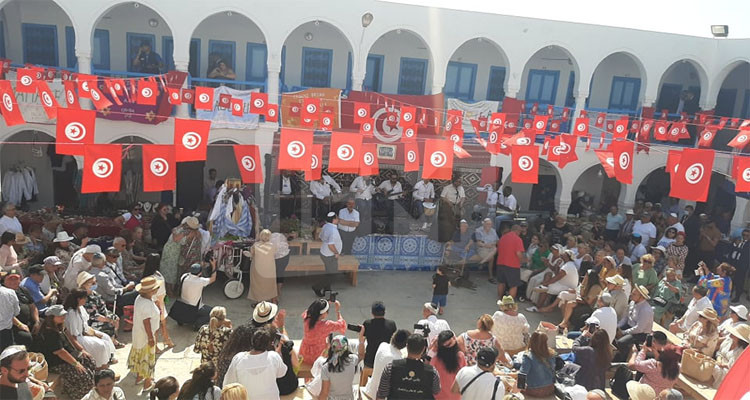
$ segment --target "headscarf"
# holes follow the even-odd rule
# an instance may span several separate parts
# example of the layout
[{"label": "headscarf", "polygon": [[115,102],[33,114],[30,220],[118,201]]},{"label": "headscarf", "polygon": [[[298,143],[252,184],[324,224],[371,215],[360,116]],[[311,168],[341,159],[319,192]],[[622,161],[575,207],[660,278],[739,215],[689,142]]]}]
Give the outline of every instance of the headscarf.
[{"label": "headscarf", "polygon": [[349,349],[348,340],[344,335],[335,335],[331,340],[330,347],[334,357],[331,357],[330,363],[335,367],[337,366],[340,361],[341,356]]}]

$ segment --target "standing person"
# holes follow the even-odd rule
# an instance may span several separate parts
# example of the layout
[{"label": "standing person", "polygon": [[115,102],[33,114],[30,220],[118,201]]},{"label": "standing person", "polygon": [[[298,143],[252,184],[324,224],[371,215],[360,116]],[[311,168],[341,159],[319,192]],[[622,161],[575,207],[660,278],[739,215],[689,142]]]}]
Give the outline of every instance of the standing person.
[{"label": "standing person", "polygon": [[521,390],[525,395],[533,397],[545,397],[550,396],[554,393],[555,371],[555,351],[547,346],[547,336],[539,330],[531,334],[528,346],[528,350],[523,353],[521,366],[518,373],[526,375],[526,389]]},{"label": "standing person", "polygon": [[630,350],[634,343],[643,343],[646,339],[647,335],[652,332],[653,324],[653,310],[647,300],[650,299],[648,291],[644,286],[635,286],[630,296],[631,300],[627,316],[617,323],[623,335],[616,341],[617,353],[614,360],[618,362],[623,362],[628,359]]},{"label": "standing person", "polygon": [[145,40],[141,42],[138,52],[132,61],[133,68],[138,72],[148,74],[159,74],[164,65],[160,56],[151,50],[151,41]]},{"label": "standing person", "polygon": [[151,253],[146,258],[144,269],[141,279],[148,277],[154,277],[159,283],[157,291],[153,298],[154,303],[156,304],[160,311],[160,326],[159,330],[161,333],[165,347],[162,349],[157,349],[157,353],[160,353],[167,349],[171,348],[175,346],[169,335],[166,320],[168,315],[165,304],[166,292],[164,276],[159,271],[161,258],[158,253]]},{"label": "standing person", "polygon": [[118,377],[115,374],[111,369],[106,369],[95,372],[93,381],[94,386],[81,400],[125,400],[126,398],[123,390],[119,387],[115,386]]},{"label": "standing person", "polygon": [[503,399],[505,394],[505,387],[498,377],[495,377],[493,373],[495,369],[495,360],[498,355],[496,348],[486,347],[479,350],[477,357],[477,365],[463,367],[457,374],[450,390],[454,393],[459,393],[461,399],[472,400],[499,399]]},{"label": "standing person", "polygon": [[720,318],[725,317],[729,309],[729,305],[732,288],[732,276],[735,271],[734,267],[726,263],[720,264],[716,269],[716,274],[711,273],[705,263],[699,263],[699,268],[701,271],[699,275],[698,285],[708,287],[707,297],[712,301],[713,307],[717,312]]},{"label": "standing person", "polygon": [[640,234],[642,241],[643,246],[652,246],[655,241],[657,233],[656,227],[651,221],[651,216],[648,212],[644,212],[641,216],[641,219],[635,222],[633,226],[632,234],[635,235],[636,233]]},{"label": "standing person", "polygon": [[677,259],[677,263],[675,267],[675,272],[677,272],[677,276],[681,281],[684,269],[685,271],[685,260],[688,254],[688,248],[685,242],[685,233],[681,232],[677,232],[677,234],[674,238],[674,242],[670,243],[664,251],[664,255],[669,259],[669,257],[674,257]]},{"label": "standing person", "polygon": [[438,305],[439,309],[438,314],[442,315],[447,302],[447,294],[448,296],[450,282],[448,278],[445,274],[445,267],[439,266],[432,278],[432,282],[433,294],[431,303]]},{"label": "standing person", "polygon": [[329,334],[336,332],[341,334],[345,334],[347,325],[341,314],[340,310],[341,304],[337,301],[334,303],[337,321],[328,320],[330,303],[324,299],[316,299],[302,315],[304,331],[304,335],[300,347],[299,355],[303,357],[303,363],[307,365],[311,365],[323,351],[326,347],[326,340]]},{"label": "standing person", "polygon": [[210,322],[200,328],[196,337],[193,351],[201,354],[201,363],[210,363],[213,365],[218,365],[218,361],[219,355],[232,332],[232,322],[226,316],[226,311],[225,307],[219,306],[214,306],[210,313]]},{"label": "standing person", "polygon": [[154,302],[153,298],[156,294],[160,283],[156,278],[150,276],[142,279],[136,287],[139,295],[134,304],[132,339],[132,346],[128,358],[128,367],[136,377],[136,384],[143,382],[144,391],[152,388],[156,359],[156,339],[155,334],[160,325],[160,312],[158,307]]},{"label": "standing person", "polygon": [[616,241],[622,227],[625,221],[624,217],[618,213],[618,208],[615,204],[610,207],[610,212],[606,216],[606,220],[604,236],[607,241]]},{"label": "standing person", "polygon": [[700,237],[698,246],[697,261],[702,261],[709,265],[713,266],[716,258],[716,247],[721,238],[722,234],[715,224],[712,220],[708,220],[700,229]]},{"label": "standing person", "polygon": [[511,296],[504,296],[502,300],[498,300],[497,304],[500,310],[495,312],[492,317],[493,320],[492,333],[498,340],[502,348],[506,349],[511,356],[523,350],[528,336],[530,327],[528,322],[523,314],[518,313],[518,307],[514,300]]},{"label": "standing person", "polygon": [[281,297],[281,290],[284,284],[285,272],[290,260],[290,250],[288,240],[285,234],[276,232],[271,234],[270,242],[273,244],[275,250],[274,255],[275,272],[277,291],[277,297]]},{"label": "standing person", "polygon": [[427,179],[422,178],[414,185],[412,194],[413,202],[412,208],[414,217],[418,220],[423,220],[422,230],[428,230],[432,222],[424,215],[424,203],[433,203],[435,197],[434,184]]},{"label": "standing person", "polygon": [[452,210],[454,215],[454,219],[458,220],[462,219],[463,206],[466,199],[465,190],[462,184],[461,176],[455,176],[450,184],[442,188],[441,197]]},{"label": "standing person", "polygon": [[280,207],[280,214],[282,219],[290,218],[293,215],[298,214],[298,206],[297,202],[300,194],[300,189],[298,179],[294,172],[287,170],[282,170],[278,184]]},{"label": "standing person", "polygon": [[497,243],[497,271],[496,275],[498,282],[497,290],[498,298],[501,299],[505,294],[506,284],[509,288],[509,293],[511,297],[515,298],[517,293],[517,288],[521,285],[520,272],[520,267],[521,263],[525,258],[524,249],[522,240],[518,234],[521,230],[520,225],[514,224],[509,231],[502,236]]},{"label": "standing person", "polygon": [[163,249],[160,262],[160,269],[165,281],[167,294],[171,297],[175,297],[174,288],[180,277],[188,267],[195,263],[200,261],[201,241],[201,235],[198,230],[199,226],[199,222],[197,218],[191,216],[185,218],[182,224],[174,229]]},{"label": "standing person", "polygon": [[279,354],[280,341],[274,342],[276,334],[275,328],[266,326],[255,331],[252,338],[252,350],[236,354],[229,366],[223,381],[223,387],[233,383],[240,383],[247,389],[249,398],[258,399],[279,399],[279,390],[275,380],[282,377],[287,373],[287,368]]},{"label": "standing person", "polygon": [[736,303],[740,301],[740,296],[745,292],[745,282],[748,270],[750,269],[750,229],[742,229],[741,238],[736,239],[733,243],[728,262],[733,266],[736,270],[733,276],[733,288],[734,292],[731,302]]},{"label": "standing person", "polygon": [[435,397],[436,400],[457,400],[461,399],[461,395],[453,392],[451,385],[447,384],[454,381],[459,370],[467,365],[464,354],[459,348],[456,338],[453,332],[449,330],[443,331],[439,334],[435,345],[437,349],[434,357],[429,362],[436,370],[440,379],[441,385],[441,391]]},{"label": "standing person", "polygon": [[381,343],[388,343],[397,329],[396,323],[392,320],[385,318],[386,308],[383,302],[377,301],[372,304],[371,309],[372,318],[364,321],[362,325],[364,328],[364,333],[366,340],[366,348],[364,354],[359,354],[360,358],[364,360],[364,365],[365,369],[372,369],[374,365],[376,355]]},{"label": "standing person", "polygon": [[337,335],[331,338],[327,353],[327,358],[321,369],[322,375],[322,387],[318,398],[322,400],[353,400],[352,382],[357,371],[357,367],[358,359],[357,355],[350,353],[348,339],[342,335]]},{"label": "standing person", "polygon": [[150,229],[152,238],[156,244],[157,250],[161,250],[168,241],[173,229],[179,225],[179,220],[175,218],[175,216],[170,213],[170,205],[165,203],[160,203],[156,209],[156,213],[152,219]]},{"label": "standing person", "polygon": [[372,199],[376,189],[372,182],[372,178],[368,176],[357,176],[350,186],[349,191],[354,194],[356,206],[357,209],[360,213],[361,226],[359,227],[362,234],[368,234],[371,232],[372,214]]},{"label": "standing person", "polygon": [[338,214],[338,228],[342,241],[342,249],[341,254],[349,255],[351,252],[353,243],[356,237],[356,231],[360,223],[360,214],[355,208],[355,201],[353,198],[349,198],[346,203],[346,207],[341,209]]},{"label": "standing person", "polygon": [[319,180],[310,182],[309,190],[313,196],[312,201],[312,215],[314,220],[321,220],[325,218],[324,216],[330,211],[330,207],[332,192],[331,188],[324,175]]},{"label": "standing person", "polygon": [[320,233],[320,238],[322,245],[320,249],[320,255],[325,267],[325,272],[320,279],[320,281],[312,287],[313,290],[318,297],[324,297],[323,291],[331,291],[331,282],[334,276],[338,271],[338,259],[341,253],[343,246],[342,240],[336,225],[338,224],[338,218],[335,212],[329,212],[326,217],[326,223],[323,227]]},{"label": "standing person", "polygon": [[258,235],[258,239],[250,250],[252,259],[252,266],[250,272],[250,288],[248,294],[248,298],[251,302],[256,303],[267,300],[276,303],[278,302],[278,292],[276,282],[276,269],[275,254],[276,250],[275,246],[271,241],[271,231],[267,229],[263,229]]},{"label": "standing person", "polygon": [[393,360],[384,370],[378,388],[375,400],[410,398],[421,399],[432,399],[440,392],[441,386],[439,376],[432,366],[423,362],[422,357],[426,349],[426,344],[423,336],[418,334],[411,334],[407,341],[407,359]]},{"label": "standing person", "polygon": [[[95,330],[88,325],[89,316],[84,307],[87,298],[87,294],[86,290],[80,289],[75,289],[68,296],[65,301],[64,306],[67,312],[65,319],[65,328],[69,339],[74,346],[79,350],[91,355],[97,368],[106,368],[110,363],[115,364],[116,360],[114,357],[115,347],[111,337],[105,333]],[[85,271],[81,273],[81,279],[82,283],[89,280],[94,277]]]},{"label": "standing person", "polygon": [[119,224],[124,228],[132,231],[137,227],[141,227],[143,215],[142,214],[142,207],[140,204],[136,204],[131,207],[130,212],[127,212],[124,214],[115,218],[115,222]]},{"label": "standing person", "polygon": [[633,232],[633,228],[635,223],[634,214],[634,209],[628,209],[625,214],[625,220],[622,222],[620,230],[619,229],[618,240],[620,242],[625,242],[629,239]]},{"label": "standing person", "polygon": [[219,400],[221,397],[221,389],[214,384],[214,377],[216,373],[216,368],[212,362],[203,362],[191,372],[191,378],[184,382],[179,392],[177,400]]},{"label": "standing person", "polygon": [[400,329],[392,335],[389,342],[381,343],[377,350],[373,363],[372,374],[363,391],[369,399],[375,399],[381,379],[382,373],[386,367],[393,361],[403,358],[401,351],[406,347],[410,332],[404,329]]},{"label": "standing person", "polygon": [[[42,353],[47,363],[49,370],[62,376],[63,392],[74,399],[79,399],[85,395],[94,384],[94,372],[97,368],[93,359],[88,356],[86,352],[77,350],[75,346],[70,342],[64,332],[65,317],[68,313],[62,305],[53,305],[48,310],[42,327],[36,336],[33,349]],[[119,400],[125,400],[122,396]]]}]

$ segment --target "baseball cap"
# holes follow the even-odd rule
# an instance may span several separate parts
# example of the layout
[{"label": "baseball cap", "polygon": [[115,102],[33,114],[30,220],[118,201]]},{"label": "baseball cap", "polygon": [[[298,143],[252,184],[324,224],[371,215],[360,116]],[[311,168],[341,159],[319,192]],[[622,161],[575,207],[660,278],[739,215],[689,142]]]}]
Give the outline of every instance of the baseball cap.
[{"label": "baseball cap", "polygon": [[43,261],[45,265],[52,265],[59,266],[63,264],[59,257],[55,256],[47,256]]},{"label": "baseball cap", "polygon": [[23,277],[23,274],[20,269],[16,268],[12,268],[8,270],[7,269],[6,277],[9,276],[14,275],[18,275],[19,277]]},{"label": "baseball cap", "polygon": [[374,301],[371,307],[371,311],[373,315],[378,315],[376,316],[384,315],[386,308],[383,302],[381,301]]},{"label": "baseball cap", "polygon": [[498,351],[494,348],[485,346],[485,347],[480,348],[477,354],[476,360],[478,365],[484,367],[489,367],[495,364],[495,362],[498,356]]},{"label": "baseball cap", "polygon": [[195,263],[190,266],[190,273],[196,275],[200,273],[201,271],[201,266],[199,263]]},{"label": "baseball cap", "polygon": [[46,309],[45,314],[45,315],[58,316],[64,316],[68,313],[67,312],[62,305],[57,304],[51,306]]}]

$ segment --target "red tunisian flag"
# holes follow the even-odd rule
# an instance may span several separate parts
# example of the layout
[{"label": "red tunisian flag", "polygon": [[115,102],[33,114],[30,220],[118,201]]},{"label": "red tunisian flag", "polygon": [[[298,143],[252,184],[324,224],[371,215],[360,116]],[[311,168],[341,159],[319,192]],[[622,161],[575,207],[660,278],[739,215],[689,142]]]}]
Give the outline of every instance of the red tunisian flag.
[{"label": "red tunisian flag", "polygon": [[580,117],[575,120],[574,133],[575,135],[583,137],[584,136],[589,136],[589,119],[586,117]]},{"label": "red tunisian flag", "polygon": [[497,133],[499,135],[503,135],[505,128],[506,117],[505,113],[494,112],[496,113],[492,113],[488,122],[488,126],[489,132],[493,133]]},{"label": "red tunisian flag", "polygon": [[670,196],[692,201],[705,202],[708,196],[713,164],[715,155],[714,150],[702,149],[684,149],[680,157],[679,164],[676,173],[672,177]]},{"label": "red tunisian flag", "polygon": [[8,127],[26,123],[16,101],[16,98],[12,89],[9,81],[4,80],[0,82],[0,96],[2,99],[2,114],[6,124]]},{"label": "red tunisian flag", "polygon": [[309,166],[305,169],[305,175],[304,179],[307,181],[320,180],[322,175],[323,145],[321,144],[313,144],[311,149],[310,162]]},{"label": "red tunisian flag", "polygon": [[605,172],[609,178],[615,178],[614,163],[614,158],[612,152],[607,150],[594,150],[594,151],[598,158]]},{"label": "red tunisian flag", "polygon": [[627,137],[628,131],[628,124],[629,120],[628,117],[622,117],[614,123],[613,134],[614,139],[622,139]]},{"label": "red tunisian flag", "polygon": [[258,146],[256,145],[234,145],[233,148],[238,167],[243,183],[248,184],[263,183],[263,176],[262,163]]},{"label": "red tunisian flag", "polygon": [[176,174],[175,147],[172,145],[142,145],[143,192],[149,192],[173,190],[176,188]]},{"label": "red tunisian flag", "polygon": [[633,163],[634,143],[629,141],[621,140],[617,140],[611,144],[610,149],[612,152],[614,163],[614,172],[616,180],[625,184],[632,184],[633,176]]},{"label": "red tunisian flag", "polygon": [[668,128],[669,122],[667,121],[660,120],[654,122],[654,139],[662,141],[668,140]]},{"label": "red tunisian flag", "polygon": [[673,122],[670,127],[667,134],[667,140],[673,142],[677,142],[680,140],[680,136],[683,129],[685,129],[685,122]]},{"label": "red tunisian flag", "polygon": [[668,153],[667,162],[665,168],[665,172],[669,173],[671,177],[675,173],[676,173],[679,166],[679,162],[681,157],[682,150],[669,150]]},{"label": "red tunisian flag", "polygon": [[[180,88],[167,88],[168,97],[168,101],[170,105],[178,105],[182,104],[182,101],[180,92]],[[115,96],[115,93],[113,93],[113,96]]]},{"label": "red tunisian flag", "polygon": [[138,89],[136,103],[144,105],[156,105],[158,93],[157,84],[155,81],[145,80],[139,80],[138,83]]},{"label": "red tunisian flag", "polygon": [[713,125],[705,125],[699,135],[699,140],[698,144],[699,148],[712,148],[712,143],[716,136],[717,130],[717,126]]},{"label": "red tunisian flag", "polygon": [[734,177],[736,181],[735,186],[735,192],[750,192],[750,157],[735,156],[733,163]]},{"label": "red tunisian flag", "polygon": [[265,115],[268,102],[268,93],[260,93],[252,92],[250,100],[250,108],[249,112],[253,114]]},{"label": "red tunisian flag", "polygon": [[182,103],[189,104],[193,104],[194,102],[195,94],[195,90],[193,89],[182,89],[181,98]]},{"label": "red tunisian flag", "polygon": [[741,130],[727,145],[736,149],[741,150],[750,143],[750,131],[746,130]]},{"label": "red tunisian flag", "polygon": [[536,134],[543,134],[546,128],[548,119],[549,119],[549,115],[535,115],[534,118],[533,122],[532,129]]},{"label": "red tunisian flag", "polygon": [[28,68],[24,68],[22,69],[18,69],[16,79],[17,79],[16,84],[15,90],[19,93],[35,93],[37,86],[34,84],[36,80],[36,71]]},{"label": "red tunisian flag", "polygon": [[400,110],[400,118],[399,125],[403,128],[409,128],[415,125],[416,121],[416,107],[406,106],[402,106]]},{"label": "red tunisian flag", "polygon": [[567,134],[559,135],[560,141],[560,145],[553,147],[551,151],[558,156],[558,165],[561,169],[565,167],[568,163],[578,160],[576,149],[576,145],[578,140],[578,136]]},{"label": "red tunisian flag", "polygon": [[80,98],[90,98],[90,87],[96,84],[97,77],[93,75],[81,74],[77,74],[76,78],[78,89],[78,94]]},{"label": "red tunisian flag", "polygon": [[336,132],[331,134],[330,145],[329,163],[328,168],[329,172],[356,173],[359,171],[361,157],[362,135]]},{"label": "red tunisian flag", "polygon": [[411,172],[419,170],[419,149],[418,145],[416,141],[412,142],[405,143],[403,147],[404,151],[404,172]]},{"label": "red tunisian flag", "polygon": [[200,110],[214,110],[214,103],[213,99],[214,93],[214,89],[209,87],[195,87],[195,96],[194,105],[195,109]]},{"label": "red tunisian flag", "polygon": [[175,156],[176,162],[195,161],[202,161],[206,160],[207,145],[211,123],[211,121],[205,120],[183,119],[175,118],[174,138]]},{"label": "red tunisian flag", "polygon": [[232,98],[231,101],[231,111],[233,116],[240,116],[240,118],[243,114],[244,108],[244,103],[243,99],[239,98]]},{"label": "red tunisian flag", "polygon": [[301,111],[301,118],[304,120],[313,121],[317,121],[319,116],[320,110],[320,98],[305,98],[303,101],[303,105]]},{"label": "red tunisian flag", "polygon": [[539,148],[532,144],[533,145],[521,146],[513,146],[511,150],[513,166],[511,176],[513,183],[527,183],[534,184],[538,183]]},{"label": "red tunisian flag", "polygon": [[422,177],[424,179],[428,179],[451,180],[453,171],[453,142],[445,139],[429,139],[425,141]]},{"label": "red tunisian flag", "polygon": [[353,122],[356,124],[360,124],[367,121],[370,117],[370,104],[362,102],[354,102],[354,111]]},{"label": "red tunisian flag", "polygon": [[56,153],[70,155],[84,155],[84,148],[94,144],[95,134],[96,111],[65,108],[58,108],[57,112],[56,135]]},{"label": "red tunisian flag", "polygon": [[39,80],[36,84],[40,100],[47,116],[50,119],[55,119],[57,115],[57,109],[59,105],[56,99],[47,82],[43,80]]},{"label": "red tunisian flag", "polygon": [[359,168],[359,176],[366,176],[377,175],[379,172],[379,165],[377,155],[377,145],[374,143],[367,143],[362,145],[362,154],[360,163]]},{"label": "red tunisian flag", "polygon": [[[278,169],[283,170],[310,171],[312,160],[311,154],[313,142],[313,135],[311,131],[303,129],[282,128],[280,133]],[[318,159],[318,164],[322,164],[322,153]]]},{"label": "red tunisian flag", "polygon": [[89,95],[95,108],[100,111],[109,107],[113,104],[109,99],[105,97],[101,91],[97,86],[94,81],[89,88]]},{"label": "red tunisian flag", "polygon": [[63,82],[64,84],[65,96],[66,104],[67,108],[80,109],[80,106],[76,92],[76,86],[75,82],[67,80]]},{"label": "red tunisian flag", "polygon": [[122,153],[122,145],[118,144],[99,144],[85,146],[83,153],[84,159],[83,175],[82,180],[81,193],[120,192]]},{"label": "red tunisian flag", "polygon": [[278,105],[276,104],[267,104],[266,108],[265,119],[266,122],[278,122]]}]

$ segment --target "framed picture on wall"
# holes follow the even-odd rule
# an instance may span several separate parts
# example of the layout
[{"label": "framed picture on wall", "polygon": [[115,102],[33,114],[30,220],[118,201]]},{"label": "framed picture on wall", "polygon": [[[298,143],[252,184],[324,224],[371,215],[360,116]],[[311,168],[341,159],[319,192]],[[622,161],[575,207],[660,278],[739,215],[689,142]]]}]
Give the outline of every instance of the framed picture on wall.
[{"label": "framed picture on wall", "polygon": [[391,160],[395,160],[396,156],[397,146],[393,145],[377,144],[377,148],[378,158],[381,159]]}]

